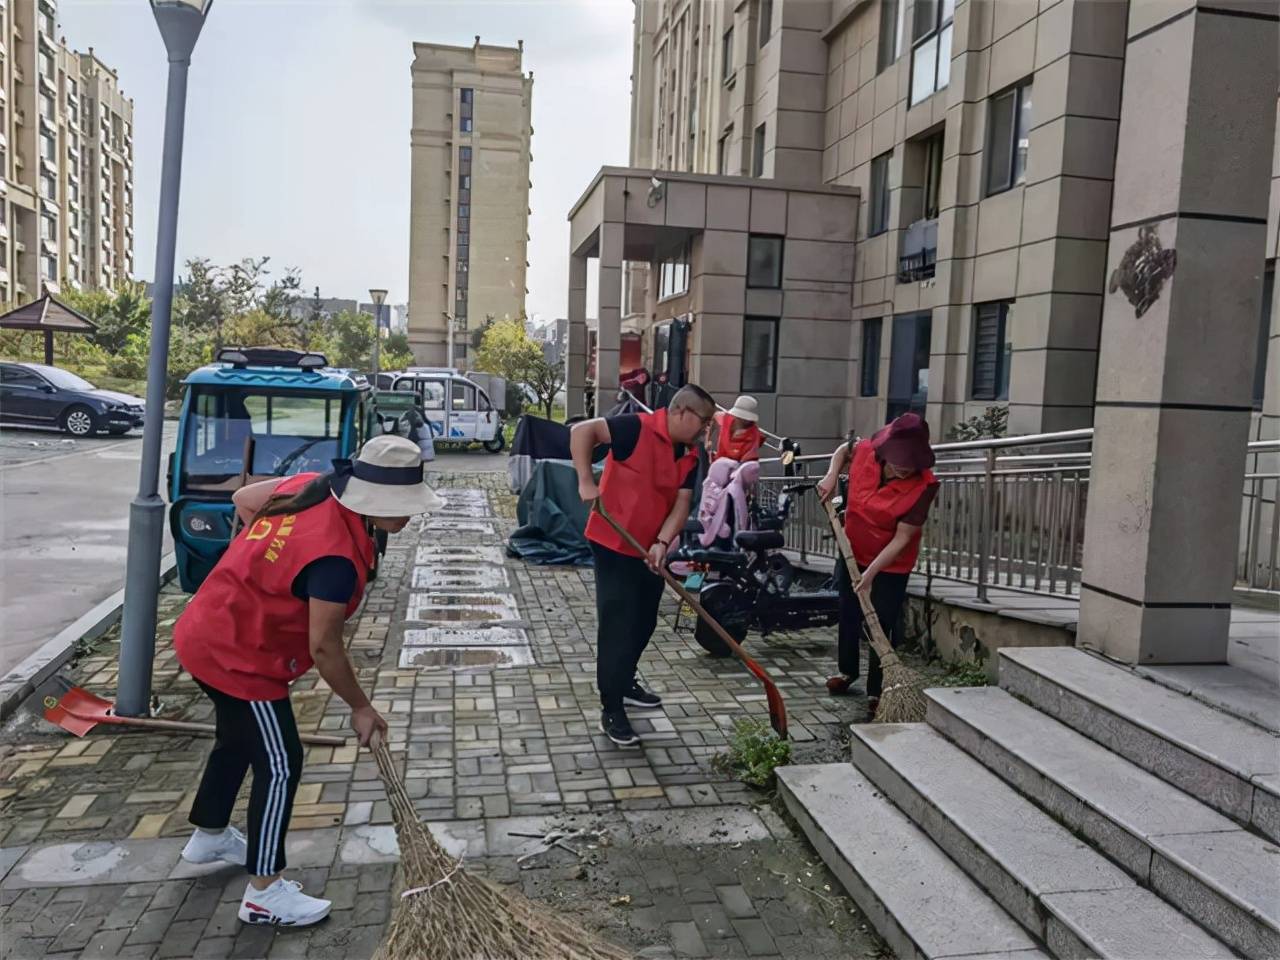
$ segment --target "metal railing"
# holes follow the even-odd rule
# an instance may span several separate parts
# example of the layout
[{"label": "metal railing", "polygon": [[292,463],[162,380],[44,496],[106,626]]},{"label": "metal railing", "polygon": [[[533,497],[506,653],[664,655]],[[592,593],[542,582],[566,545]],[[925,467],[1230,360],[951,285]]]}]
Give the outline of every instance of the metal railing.
[{"label": "metal railing", "polygon": [[[926,522],[917,571],[975,585],[979,599],[985,601],[991,588],[1068,597],[1079,595],[1090,470],[1092,429],[937,445],[939,489]],[[1280,511],[1276,507],[1280,475],[1275,468],[1280,441],[1261,441],[1248,444],[1249,466],[1243,492],[1237,586],[1271,592],[1280,588],[1276,554],[1280,545]],[[823,512],[812,494],[798,498],[784,531],[788,546],[805,562],[835,558],[835,549]],[[797,482],[797,477],[762,477],[757,495],[763,506],[772,508],[782,487]],[[798,457],[795,464],[799,477],[817,478],[825,473],[830,455]]]}]

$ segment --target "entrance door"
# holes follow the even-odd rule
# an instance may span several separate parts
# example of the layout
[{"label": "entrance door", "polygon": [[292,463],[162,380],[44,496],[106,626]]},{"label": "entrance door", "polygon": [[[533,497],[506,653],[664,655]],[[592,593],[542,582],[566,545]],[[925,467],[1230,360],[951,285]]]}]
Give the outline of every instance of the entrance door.
[{"label": "entrance door", "polygon": [[931,342],[931,312],[893,317],[888,394],[887,418],[891,420],[905,412],[912,411],[924,416],[926,412]]},{"label": "entrance door", "polygon": [[448,405],[446,401],[447,381],[435,379],[422,379],[418,381],[419,395],[421,400],[424,417],[431,427],[433,438],[444,439],[448,438]]},{"label": "entrance door", "polygon": [[476,439],[478,422],[477,389],[474,385],[461,381],[451,381],[451,401],[449,410],[448,439],[471,440]]}]

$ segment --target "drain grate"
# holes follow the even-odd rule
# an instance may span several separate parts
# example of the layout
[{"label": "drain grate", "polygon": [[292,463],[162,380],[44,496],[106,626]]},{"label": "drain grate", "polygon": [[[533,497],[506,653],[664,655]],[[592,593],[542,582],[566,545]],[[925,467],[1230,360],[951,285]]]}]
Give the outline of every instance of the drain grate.
[{"label": "drain grate", "polygon": [[410,621],[463,620],[498,621],[518,620],[520,616],[514,598],[508,595],[478,594],[417,593],[411,594],[406,617]]},{"label": "drain grate", "polygon": [[475,628],[449,627],[429,627],[424,629],[405,629],[402,643],[403,647],[502,647],[528,645],[528,638],[524,629],[507,627]]},{"label": "drain grate", "polygon": [[439,544],[418,547],[414,561],[419,565],[432,565],[437,564],[451,566],[471,563],[501,565],[503,561],[501,549],[496,546],[456,544]]},{"label": "drain grate", "polygon": [[475,668],[497,668],[533,665],[535,660],[529,647],[511,647],[507,648],[456,648],[442,649],[402,648],[399,664],[400,668],[415,668],[419,669],[440,668],[460,669]]}]

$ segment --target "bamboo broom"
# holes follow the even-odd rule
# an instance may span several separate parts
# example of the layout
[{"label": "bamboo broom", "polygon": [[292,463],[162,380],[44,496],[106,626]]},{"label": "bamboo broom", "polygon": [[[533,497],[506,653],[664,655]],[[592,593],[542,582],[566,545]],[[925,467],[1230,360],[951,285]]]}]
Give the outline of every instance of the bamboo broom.
[{"label": "bamboo broom", "polygon": [[869,633],[870,644],[879,658],[883,672],[884,684],[874,722],[887,723],[909,723],[922,722],[925,718],[927,703],[921,692],[923,680],[915,671],[905,665],[890,645],[870,598],[857,590],[863,580],[843,525],[838,517],[832,499],[827,499],[824,505],[838,548],[847,568],[854,593],[860,603]]}]

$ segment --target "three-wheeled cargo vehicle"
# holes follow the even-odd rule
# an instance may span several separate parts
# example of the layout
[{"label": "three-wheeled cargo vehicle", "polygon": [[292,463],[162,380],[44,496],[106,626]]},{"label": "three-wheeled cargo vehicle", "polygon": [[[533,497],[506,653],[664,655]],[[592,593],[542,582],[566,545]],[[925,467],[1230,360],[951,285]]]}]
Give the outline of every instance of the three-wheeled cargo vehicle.
[{"label": "three-wheeled cargo vehicle", "polygon": [[214,363],[193,371],[186,379],[176,448],[169,466],[170,525],[175,545],[179,579],[184,590],[193,593],[217,562],[233,537],[233,493],[246,483],[310,471],[328,471],[334,459],[354,456],[367,436],[377,433],[369,402],[369,386],[363,374],[329,367],[324,355],[272,348],[221,349]]},{"label": "three-wheeled cargo vehicle", "polygon": [[485,389],[453,368],[412,367],[402,372],[380,374],[379,389],[413,392],[418,396],[420,409],[431,427],[437,443],[480,443],[490,452],[500,452],[505,444],[500,410],[496,408]]}]

